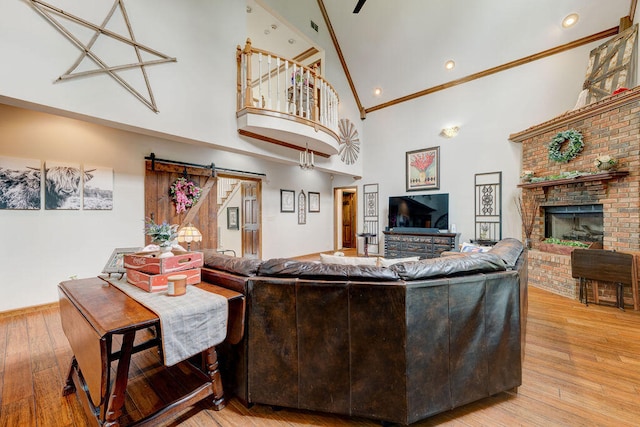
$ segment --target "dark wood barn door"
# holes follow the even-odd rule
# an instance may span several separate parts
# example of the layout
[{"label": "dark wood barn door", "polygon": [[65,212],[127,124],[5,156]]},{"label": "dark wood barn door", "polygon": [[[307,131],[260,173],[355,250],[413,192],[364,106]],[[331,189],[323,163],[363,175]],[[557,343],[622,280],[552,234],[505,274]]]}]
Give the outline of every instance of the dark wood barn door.
[{"label": "dark wood barn door", "polygon": [[[217,181],[211,169],[170,164],[147,160],[145,178],[145,218],[152,218],[157,224],[164,221],[182,226],[191,223],[200,231],[203,237],[202,242],[195,242],[191,244],[191,250],[210,248],[217,248],[218,244],[217,227],[217,212],[216,189]],[[178,215],[175,206],[171,199],[169,191],[171,184],[179,177],[185,177],[201,188],[203,193],[197,204]],[[141,218],[140,225],[141,234],[143,232],[143,218]],[[150,239],[145,237],[146,244],[150,244]]]}]

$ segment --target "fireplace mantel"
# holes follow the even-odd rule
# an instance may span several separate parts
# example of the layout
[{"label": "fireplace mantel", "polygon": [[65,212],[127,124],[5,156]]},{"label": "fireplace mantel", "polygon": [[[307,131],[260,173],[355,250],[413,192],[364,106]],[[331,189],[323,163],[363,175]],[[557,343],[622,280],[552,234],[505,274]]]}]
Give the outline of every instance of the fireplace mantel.
[{"label": "fireplace mantel", "polygon": [[596,181],[606,182],[615,179],[626,177],[630,173],[627,171],[608,171],[599,173],[575,177],[573,178],[566,178],[536,182],[519,184],[518,187],[530,189],[541,188],[546,192],[549,187],[567,184],[573,184]]},{"label": "fireplace mantel", "polygon": [[640,100],[640,85],[633,89],[609,96],[597,102],[588,105],[576,110],[571,111],[547,121],[531,127],[527,129],[510,135],[509,141],[520,143],[528,139],[577,121],[603,113]]}]

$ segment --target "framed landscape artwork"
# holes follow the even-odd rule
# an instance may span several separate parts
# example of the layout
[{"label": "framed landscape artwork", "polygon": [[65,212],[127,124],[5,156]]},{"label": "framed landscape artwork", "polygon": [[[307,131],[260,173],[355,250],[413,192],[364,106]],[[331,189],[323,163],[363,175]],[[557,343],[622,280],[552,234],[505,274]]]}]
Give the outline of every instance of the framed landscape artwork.
[{"label": "framed landscape artwork", "polygon": [[0,157],[0,209],[14,209],[37,210],[41,208],[41,179],[42,173],[41,161],[36,159],[28,159],[5,157]]},{"label": "framed landscape artwork", "polygon": [[[84,180],[83,176],[87,176],[91,174],[82,174],[80,164],[61,162],[45,161],[45,209],[58,210],[79,210],[81,206],[81,185]],[[90,180],[87,177],[86,181]]]},{"label": "framed landscape artwork", "polygon": [[406,152],[406,191],[411,191],[434,190],[439,189],[440,185],[440,168],[439,147],[428,148]]},{"label": "framed landscape artwork", "polygon": [[102,167],[85,165],[83,169],[83,209],[88,210],[109,210],[113,209],[113,169]]}]

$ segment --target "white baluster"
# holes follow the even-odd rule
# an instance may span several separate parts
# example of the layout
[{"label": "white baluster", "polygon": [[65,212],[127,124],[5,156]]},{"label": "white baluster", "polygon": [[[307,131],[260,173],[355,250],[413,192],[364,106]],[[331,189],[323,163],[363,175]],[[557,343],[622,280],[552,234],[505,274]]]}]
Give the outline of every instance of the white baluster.
[{"label": "white baluster", "polygon": [[280,99],[281,95],[280,90],[280,77],[279,79],[280,71],[280,58],[276,56],[276,91],[277,95],[276,104],[276,109],[277,111],[281,111],[281,103]]},{"label": "white baluster", "polygon": [[260,51],[259,55],[259,59],[258,84],[258,105],[261,109],[262,105],[261,101],[262,97],[262,54]]},{"label": "white baluster", "polygon": [[268,55],[268,61],[267,59],[268,65],[267,77],[268,87],[268,96],[267,107],[268,109],[272,109],[272,102],[271,81],[271,55]]}]

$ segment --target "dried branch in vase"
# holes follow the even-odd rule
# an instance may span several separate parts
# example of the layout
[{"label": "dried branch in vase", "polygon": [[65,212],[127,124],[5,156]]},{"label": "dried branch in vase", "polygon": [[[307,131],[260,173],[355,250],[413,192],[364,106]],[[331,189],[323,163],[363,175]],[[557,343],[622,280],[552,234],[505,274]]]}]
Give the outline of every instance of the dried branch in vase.
[{"label": "dried branch in vase", "polygon": [[521,195],[516,197],[516,205],[517,209],[522,221],[525,237],[528,239],[530,239],[535,223],[536,218],[539,210],[539,201],[534,197],[528,197],[526,198]]}]

